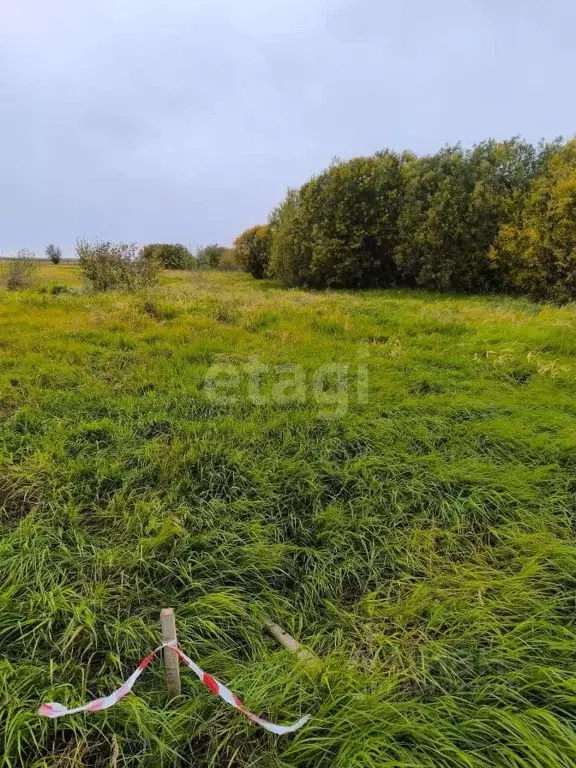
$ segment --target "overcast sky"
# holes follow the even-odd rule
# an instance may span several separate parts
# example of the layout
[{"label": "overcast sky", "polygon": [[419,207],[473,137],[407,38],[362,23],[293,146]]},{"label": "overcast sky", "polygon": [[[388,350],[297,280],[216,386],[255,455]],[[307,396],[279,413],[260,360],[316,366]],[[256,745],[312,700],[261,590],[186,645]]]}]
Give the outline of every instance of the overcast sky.
[{"label": "overcast sky", "polygon": [[388,147],[426,152],[459,140],[466,146],[487,137],[505,138],[518,133],[531,140],[573,135],[576,129],[576,102],[574,98],[576,5],[572,0],[233,0],[0,0],[0,254],[24,247],[41,250],[52,240],[70,252],[78,236],[131,241],[180,241],[192,246],[215,241],[227,244],[244,228],[263,221],[288,187],[300,184],[336,157],[346,158]]}]

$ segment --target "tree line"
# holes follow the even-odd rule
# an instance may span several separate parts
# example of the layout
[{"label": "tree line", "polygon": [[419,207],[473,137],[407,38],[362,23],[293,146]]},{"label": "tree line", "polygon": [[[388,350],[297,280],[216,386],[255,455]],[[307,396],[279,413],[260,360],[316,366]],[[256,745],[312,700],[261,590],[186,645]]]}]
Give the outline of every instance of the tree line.
[{"label": "tree line", "polygon": [[[198,248],[194,254],[185,246],[179,243],[151,243],[144,246],[138,251],[135,244],[130,244],[130,257],[133,261],[141,258],[157,260],[162,268],[169,269],[215,269],[232,270],[238,268],[232,249],[224,247],[214,243]],[[62,248],[50,243],[45,250],[46,257],[55,265],[59,264],[62,259]],[[75,253],[79,260],[85,251],[86,242],[80,239]],[[19,258],[23,256],[30,258],[35,258],[35,253],[23,248],[18,254]],[[99,241],[95,244],[101,249],[102,244],[108,241]],[[121,243],[122,247],[126,248],[126,244]],[[114,244],[108,243],[109,247]]]},{"label": "tree line", "polygon": [[501,142],[490,139],[465,150],[460,145],[445,147],[435,154],[420,156],[410,152],[384,151],[342,162],[338,161],[297,189],[289,190],[283,202],[271,212],[268,223],[245,230],[235,241],[236,258],[255,278],[276,277],[285,285],[313,288],[361,288],[405,286],[466,293],[505,292],[564,302],[576,298],[576,140],[531,144],[517,137]]},{"label": "tree line", "polygon": [[[240,269],[234,250],[214,243],[199,248],[193,253],[184,245],[177,243],[152,243],[139,248],[136,243],[129,243],[98,240],[92,242],[81,238],[77,241],[76,252],[77,261],[90,288],[97,291],[120,290],[132,291],[152,286],[156,283],[161,269],[182,270],[210,270],[215,269],[227,271]],[[28,249],[21,249],[15,258],[7,260],[0,268],[0,282],[9,290],[21,290],[33,287],[39,263],[35,253]],[[45,248],[46,257],[57,266],[62,260],[62,249],[52,243]],[[63,286],[53,286],[53,292],[59,293],[68,290]]]}]

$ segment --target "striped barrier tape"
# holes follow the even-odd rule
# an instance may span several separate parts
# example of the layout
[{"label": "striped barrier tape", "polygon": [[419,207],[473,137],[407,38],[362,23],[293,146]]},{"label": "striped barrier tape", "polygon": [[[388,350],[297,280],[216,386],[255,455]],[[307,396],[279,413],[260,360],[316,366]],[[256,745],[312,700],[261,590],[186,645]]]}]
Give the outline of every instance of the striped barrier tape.
[{"label": "striped barrier tape", "polygon": [[94,712],[106,709],[114,705],[131,691],[137,679],[162,649],[167,648],[174,652],[185,665],[189,667],[210,691],[238,710],[253,722],[259,725],[268,731],[280,735],[296,731],[306,723],[310,716],[306,715],[290,726],[278,725],[267,721],[249,711],[238,697],[223,684],[209,674],[203,671],[200,667],[178,648],[166,643],[158,647],[142,660],[137,668],[123,684],[118,689],[107,696],[93,700],[79,707],[73,708],[68,708],[57,702],[48,702],[41,705],[38,711],[39,715],[51,718],[83,712]]}]

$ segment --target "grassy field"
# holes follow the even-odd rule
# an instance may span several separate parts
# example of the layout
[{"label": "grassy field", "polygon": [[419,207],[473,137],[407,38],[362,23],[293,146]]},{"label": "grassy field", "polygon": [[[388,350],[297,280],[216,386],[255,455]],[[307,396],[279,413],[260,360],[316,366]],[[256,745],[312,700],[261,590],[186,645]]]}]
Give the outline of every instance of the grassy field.
[{"label": "grassy field", "polygon": [[[502,299],[442,297],[411,292],[315,293],[287,291],[241,274],[164,274],[161,287],[146,295],[83,293],[76,266],[44,267],[38,288],[0,295],[0,736],[5,766],[69,768],[200,766],[251,768],[547,768],[576,766],[576,672],[574,507],[576,490],[576,310]],[[113,690],[158,641],[158,612],[163,605],[176,608],[181,647],[207,670],[232,687],[254,711],[281,724],[311,712],[311,722],[296,734],[277,738],[260,730],[182,671],[184,695],[178,706],[166,707],[161,665],[151,666],[130,696],[107,712],[48,721],[35,715],[41,700],[57,700],[73,706]],[[308,668],[261,630],[265,612],[319,654],[321,667]],[[52,293],[55,284],[72,286],[72,293]]]}]

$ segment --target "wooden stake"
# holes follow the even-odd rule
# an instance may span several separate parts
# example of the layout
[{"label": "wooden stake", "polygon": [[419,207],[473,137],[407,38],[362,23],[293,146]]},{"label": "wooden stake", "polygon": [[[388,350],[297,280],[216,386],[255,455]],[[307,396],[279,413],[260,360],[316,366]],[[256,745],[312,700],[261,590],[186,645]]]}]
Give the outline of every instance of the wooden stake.
[{"label": "wooden stake", "polygon": [[301,651],[302,647],[299,642],[277,624],[267,619],[266,624],[269,631],[281,645],[292,652],[297,653]]},{"label": "wooden stake", "polygon": [[[181,688],[179,668],[179,659],[177,655],[168,649],[164,648],[163,652],[167,690],[170,700],[181,695]],[[163,608],[160,613],[160,618],[162,634],[162,643],[170,643],[177,648],[177,638],[174,612],[172,608]]]},{"label": "wooden stake", "polygon": [[274,638],[285,648],[295,654],[299,660],[308,663],[318,664],[319,660],[317,656],[288,633],[277,624],[266,617],[264,620],[265,625]]}]

